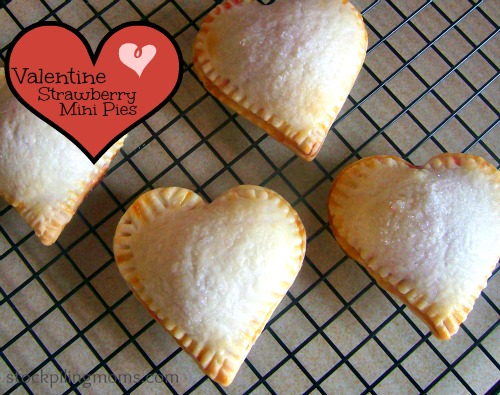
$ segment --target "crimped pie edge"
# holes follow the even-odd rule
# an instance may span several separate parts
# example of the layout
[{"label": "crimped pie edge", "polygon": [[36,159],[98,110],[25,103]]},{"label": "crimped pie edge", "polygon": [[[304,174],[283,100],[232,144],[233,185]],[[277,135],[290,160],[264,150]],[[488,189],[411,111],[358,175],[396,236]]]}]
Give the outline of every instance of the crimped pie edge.
[{"label": "crimped pie edge", "polygon": [[297,236],[300,240],[300,245],[295,246],[297,250],[297,264],[289,266],[289,282],[279,284],[280,288],[273,293],[274,299],[256,314],[261,314],[261,322],[255,322],[253,329],[254,334],[242,348],[239,355],[222,355],[207,342],[203,343],[197,341],[191,337],[187,330],[176,325],[174,321],[161,312],[154,301],[154,296],[148,294],[145,286],[135,272],[136,263],[131,248],[131,239],[134,233],[140,230],[141,225],[154,220],[159,215],[170,210],[178,210],[187,211],[197,209],[207,205],[198,195],[191,191],[180,187],[158,188],[145,193],[138,198],[121,218],[117,227],[114,239],[114,249],[115,259],[119,270],[134,294],[150,313],[170,334],[175,340],[195,361],[204,372],[213,380],[224,386],[230,385],[251,348],[262,331],[274,311],[292,284],[301,267],[305,254],[306,239],[305,230],[299,216],[286,200],[273,191],[262,187],[243,185],[231,189],[219,196],[213,203],[231,199],[277,199],[279,208],[286,208],[286,216],[292,216],[297,227],[296,232]]},{"label": "crimped pie edge", "polygon": [[[305,130],[293,130],[286,120],[260,107],[260,104],[251,102],[248,97],[239,98],[235,93],[240,89],[228,79],[216,72],[205,47],[205,43],[208,37],[210,30],[209,26],[220,13],[229,11],[235,6],[240,6],[246,3],[255,3],[255,0],[225,0],[222,4],[218,5],[206,16],[196,37],[193,46],[193,69],[209,92],[221,102],[252,122],[262,129],[277,141],[283,144],[304,160],[311,161],[317,156],[332,124],[343,106],[333,108],[318,125],[317,129]],[[366,48],[368,44],[368,37],[361,14],[353,5],[349,3],[353,11],[358,17],[359,25],[365,33],[364,52],[360,53],[360,59],[358,71],[349,82],[349,92],[352,88],[363,65],[366,54]],[[307,136],[298,140],[301,135]],[[210,70],[209,76],[205,70]]]},{"label": "crimped pie edge", "polygon": [[[427,324],[436,337],[443,340],[448,340],[458,331],[460,324],[464,322],[481,292],[486,286],[490,273],[467,299],[468,303],[457,307],[453,313],[441,320],[431,313],[435,308],[435,304],[425,304],[423,308],[419,307],[419,303],[430,300],[427,294],[421,293],[416,289],[411,287],[410,282],[402,278],[392,282],[390,275],[385,277],[380,273],[370,268],[368,263],[361,256],[360,252],[349,244],[339,230],[343,219],[334,216],[338,206],[336,198],[341,192],[337,190],[337,185],[344,181],[345,177],[350,177],[352,172],[356,172],[359,166],[371,167],[382,166],[403,166],[418,169],[451,169],[459,167],[474,169],[479,169],[488,175],[492,176],[494,182],[500,185],[500,174],[495,167],[480,157],[468,154],[445,153],[433,157],[424,166],[416,166],[398,157],[387,155],[373,156],[364,158],[349,165],[340,171],[333,182],[328,195],[328,211],[330,227],[338,243],[347,255],[362,265],[377,282],[380,287],[392,293],[402,300],[410,309],[414,313]],[[491,273],[494,269],[496,262],[490,268]]]}]

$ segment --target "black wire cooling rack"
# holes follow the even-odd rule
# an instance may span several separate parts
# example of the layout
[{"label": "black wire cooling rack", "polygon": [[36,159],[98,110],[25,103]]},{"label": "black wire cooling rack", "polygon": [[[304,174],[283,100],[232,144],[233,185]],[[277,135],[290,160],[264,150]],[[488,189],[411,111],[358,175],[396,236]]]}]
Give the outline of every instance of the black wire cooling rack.
[{"label": "black wire cooling rack", "polygon": [[[304,163],[252,125],[234,114],[206,93],[192,70],[191,44],[204,16],[218,3],[211,0],[138,0],[38,1],[0,1],[0,55],[3,61],[10,41],[22,29],[39,20],[62,21],[80,30],[94,48],[107,31],[122,22],[146,19],[167,29],[180,45],[184,57],[182,86],[171,102],[129,134],[128,140],[104,179],[87,198],[54,247],[43,248],[11,207],[0,202],[0,357],[0,388],[2,393],[79,393],[186,393],[377,394],[427,393],[431,394],[498,393],[500,373],[499,308],[500,301],[498,267],[458,334],[448,343],[436,341],[406,307],[379,288],[362,268],[346,257],[336,244],[328,227],[325,201],[329,186],[337,171],[352,161],[373,154],[396,154],[418,165],[441,152],[470,152],[500,167],[498,35],[500,5],[497,0],[389,1],[360,0],[352,2],[362,11],[369,34],[369,48],[365,64],[357,82],[316,160]],[[249,355],[231,388],[224,389],[206,378],[138,304],[118,276],[113,259],[111,241],[119,217],[140,194],[154,187],[173,185],[189,187],[210,201],[226,188],[241,183],[259,184],[276,190],[291,202],[303,219],[308,233],[308,252],[301,273]]]}]

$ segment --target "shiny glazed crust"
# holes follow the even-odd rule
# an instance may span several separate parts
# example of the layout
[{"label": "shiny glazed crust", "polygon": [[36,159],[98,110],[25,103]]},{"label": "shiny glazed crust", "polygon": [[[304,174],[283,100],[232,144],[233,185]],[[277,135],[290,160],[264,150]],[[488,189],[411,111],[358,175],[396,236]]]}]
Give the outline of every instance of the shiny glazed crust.
[{"label": "shiny glazed crust", "polygon": [[122,217],[117,227],[114,240],[114,253],[118,269],[135,295],[156,321],[160,323],[183,349],[193,358],[202,370],[213,380],[224,386],[230,385],[249,351],[262,331],[273,312],[293,282],[301,267],[305,252],[306,239],[304,227],[298,215],[284,199],[273,191],[264,188],[251,186],[239,186],[228,191],[215,200],[219,204],[236,199],[277,200],[277,208],[295,224],[297,237],[301,241],[295,246],[289,246],[297,249],[297,261],[287,267],[287,281],[275,285],[272,299],[264,306],[260,306],[246,336],[244,341],[238,344],[236,351],[222,349],[211,343],[210,339],[203,341],[193,338],[189,328],[183,328],[176,323],[175,317],[169,317],[160,307],[153,290],[152,294],[147,283],[141,279],[137,272],[137,266],[146,264],[146,262],[136,262],[132,246],[134,235],[141,231],[142,225],[150,223],[171,212],[198,210],[208,206],[198,195],[189,190],[176,187],[155,189],[140,196]]},{"label": "shiny glazed crust", "polygon": [[[212,62],[208,49],[214,41],[211,24],[221,14],[230,12],[234,8],[256,3],[255,0],[227,0],[213,9],[206,17],[195,39],[194,48],[193,68],[207,90],[220,101],[262,129],[276,140],[287,147],[304,160],[311,161],[316,157],[332,124],[340,111],[343,103],[332,107],[328,114],[322,114],[322,119],[318,119],[318,122],[312,130],[296,130],[281,114],[277,113],[271,108],[263,108],[261,103],[252,101],[251,95],[242,96],[244,87],[238,86],[232,81],[217,70]],[[357,16],[359,29],[364,32],[364,42],[360,45],[365,49],[359,52],[359,69],[354,70],[350,78],[346,83],[348,87],[345,99],[353,86],[364,61],[368,41],[368,37],[361,14],[349,3],[348,5]],[[344,4],[349,2],[343,0]],[[270,69],[273,64],[269,64]]]},{"label": "shiny glazed crust", "polygon": [[339,203],[345,195],[342,191],[342,184],[355,185],[360,177],[366,177],[366,173],[361,172],[363,167],[367,169],[383,166],[390,167],[403,166],[418,169],[453,169],[458,167],[474,169],[490,176],[493,182],[500,186],[500,172],[493,166],[480,157],[464,154],[445,153],[434,157],[423,166],[415,166],[398,157],[390,156],[375,156],[364,158],[345,167],[337,176],[333,182],[330,190],[328,200],[329,222],[335,238],[347,255],[362,265],[382,288],[397,296],[421,319],[427,324],[435,336],[443,340],[449,340],[458,330],[460,326],[472,309],[475,301],[486,286],[489,277],[495,266],[496,262],[490,267],[490,274],[484,277],[471,294],[464,298],[463,304],[455,307],[451,313],[444,317],[438,306],[433,302],[432,297],[414,288],[412,282],[404,278],[400,278],[394,273],[387,273],[383,271],[383,266],[376,271],[370,268],[370,259],[363,259],[359,250],[354,247],[347,241],[345,235],[340,231],[344,223],[349,223],[349,218],[344,218],[336,214],[341,207]]}]

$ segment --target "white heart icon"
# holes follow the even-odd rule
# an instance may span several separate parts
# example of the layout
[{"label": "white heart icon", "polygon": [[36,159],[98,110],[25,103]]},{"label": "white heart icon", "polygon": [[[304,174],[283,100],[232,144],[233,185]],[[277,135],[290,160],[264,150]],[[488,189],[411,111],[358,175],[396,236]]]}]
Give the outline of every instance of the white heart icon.
[{"label": "white heart icon", "polygon": [[130,43],[126,43],[120,46],[119,53],[119,57],[121,62],[128,67],[135,71],[140,78],[142,73],[146,67],[151,61],[154,57],[156,53],[156,47],[152,45],[147,45],[141,48],[139,48],[136,44]]}]

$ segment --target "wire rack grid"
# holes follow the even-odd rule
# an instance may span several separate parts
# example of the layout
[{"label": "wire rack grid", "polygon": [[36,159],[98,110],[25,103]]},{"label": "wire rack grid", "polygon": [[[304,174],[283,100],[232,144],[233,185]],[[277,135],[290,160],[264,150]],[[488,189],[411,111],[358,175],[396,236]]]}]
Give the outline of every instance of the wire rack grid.
[{"label": "wire rack grid", "polygon": [[[203,18],[218,3],[212,0],[99,0],[77,1],[47,0],[0,1],[0,57],[4,61],[8,44],[20,30],[39,20],[54,20],[70,24],[82,32],[94,49],[108,30],[126,21],[148,20],[168,30],[180,45],[184,57],[182,85],[172,101],[132,131],[105,178],[89,195],[54,247],[44,248],[11,207],[0,202],[0,390],[4,394],[89,393],[155,393],[352,394],[422,393],[435,394],[498,393],[500,373],[499,310],[500,301],[498,267],[458,334],[449,343],[438,342],[407,308],[375,284],[366,271],[345,256],[336,243],[328,226],[325,201],[329,187],[337,171],[354,160],[373,154],[394,154],[419,165],[440,152],[466,152],[478,155],[500,167],[498,35],[499,3],[495,0],[476,1],[470,0],[358,0],[352,2],[363,14],[369,34],[369,47],[365,65],[321,152],[312,163],[306,163],[207,94],[193,72],[191,46]],[[308,250],[302,271],[247,358],[233,385],[225,389],[209,380],[146,313],[121,281],[113,261],[112,238],[119,217],[140,194],[155,187],[176,185],[193,189],[209,202],[230,186],[246,183],[262,185],[274,189],[292,203],[302,218],[308,234]]]}]

